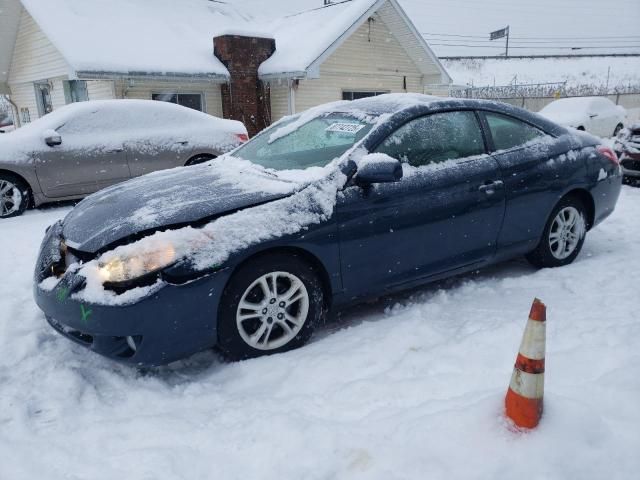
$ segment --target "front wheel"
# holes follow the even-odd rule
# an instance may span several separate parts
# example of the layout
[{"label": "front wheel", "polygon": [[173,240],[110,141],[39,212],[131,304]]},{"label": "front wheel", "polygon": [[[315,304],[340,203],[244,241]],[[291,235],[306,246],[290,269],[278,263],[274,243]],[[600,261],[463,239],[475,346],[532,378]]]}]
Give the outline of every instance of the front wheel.
[{"label": "front wheel", "polygon": [[300,346],[307,342],[311,336],[315,325],[319,323],[324,312],[324,294],[319,278],[314,268],[296,254],[277,253],[258,257],[244,265],[233,275],[224,291],[220,304],[218,322],[218,346],[228,358],[238,360],[291,350]]},{"label": "front wheel", "polygon": [[536,249],[527,255],[527,259],[535,266],[541,268],[550,268],[562,266],[572,263],[578,255],[583,245],[587,231],[586,210],[585,206],[578,198],[570,196],[562,199],[552,212],[546,226],[541,240]]},{"label": "front wheel", "polygon": [[29,187],[22,181],[13,175],[9,174],[0,174],[0,218],[7,218],[21,215],[28,207],[30,195]]}]

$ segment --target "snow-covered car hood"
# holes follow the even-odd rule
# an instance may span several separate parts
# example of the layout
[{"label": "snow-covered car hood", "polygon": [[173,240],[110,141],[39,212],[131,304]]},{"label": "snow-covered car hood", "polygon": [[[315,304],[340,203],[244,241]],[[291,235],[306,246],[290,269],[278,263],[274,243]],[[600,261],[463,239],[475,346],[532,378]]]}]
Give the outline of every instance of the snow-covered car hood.
[{"label": "snow-covered car hood", "polygon": [[123,243],[140,235],[167,228],[175,228],[214,218],[218,216],[289,195],[301,187],[300,183],[281,179],[247,162],[227,157],[221,157],[216,160],[205,164],[155,172],[105,189],[84,199],[68,214],[63,223],[63,235],[68,246],[84,252],[94,253],[114,244]]}]

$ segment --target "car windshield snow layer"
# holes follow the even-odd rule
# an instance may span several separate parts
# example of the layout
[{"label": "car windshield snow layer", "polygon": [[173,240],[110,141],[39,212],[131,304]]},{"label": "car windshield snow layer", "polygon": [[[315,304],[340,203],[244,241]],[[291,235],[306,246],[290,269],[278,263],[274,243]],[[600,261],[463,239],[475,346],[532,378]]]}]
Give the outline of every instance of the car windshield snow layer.
[{"label": "car windshield snow layer", "polygon": [[330,114],[325,116],[317,117],[302,125],[297,128],[292,128],[298,119],[292,119],[279,124],[267,130],[234,152],[234,156],[247,160],[267,168],[278,170],[303,169],[316,166],[323,167],[343,154],[356,143],[363,139],[371,129],[373,125],[344,114]]}]

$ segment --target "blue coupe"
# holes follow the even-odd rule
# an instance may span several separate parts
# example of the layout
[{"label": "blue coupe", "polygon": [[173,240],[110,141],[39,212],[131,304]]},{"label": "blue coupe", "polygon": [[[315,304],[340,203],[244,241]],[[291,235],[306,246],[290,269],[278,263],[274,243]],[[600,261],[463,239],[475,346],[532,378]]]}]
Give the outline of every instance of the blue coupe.
[{"label": "blue coupe", "polygon": [[51,326],[64,336],[110,358],[140,365],[163,365],[215,346],[233,360],[290,350],[306,343],[329,310],[524,255],[535,267],[561,267],[574,261],[581,249],[587,232],[614,211],[623,180],[616,155],[593,136],[564,128],[537,115],[502,103],[398,94],[325,105],[278,122],[230,154],[202,165],[154,173],[102,190],[79,203],[64,220],[48,228],[35,269],[35,298]]}]

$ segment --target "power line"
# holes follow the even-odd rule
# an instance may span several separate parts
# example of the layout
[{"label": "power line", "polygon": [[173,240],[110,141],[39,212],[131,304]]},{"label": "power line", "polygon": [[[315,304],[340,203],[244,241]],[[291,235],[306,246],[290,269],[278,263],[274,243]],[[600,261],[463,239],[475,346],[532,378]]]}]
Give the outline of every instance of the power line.
[{"label": "power line", "polygon": [[[600,36],[578,37],[568,37],[540,36],[511,36],[512,39],[550,40],[588,40],[611,39],[625,39],[640,38],[640,35],[627,35],[625,36]],[[455,34],[422,32],[423,35],[432,36],[452,37],[469,38],[474,38],[487,39],[488,32],[486,35],[467,35]]]},{"label": "power line", "polygon": [[[640,44],[628,44],[630,45],[596,46],[589,46],[585,45],[573,46],[569,45],[565,46],[545,47],[539,46],[538,47],[532,46],[509,46],[509,48],[519,49],[540,50],[559,49],[563,50],[574,49],[572,50],[581,49],[623,49],[640,48]],[[457,47],[480,48],[491,48],[504,49],[504,46],[480,45],[463,44],[437,43],[429,42],[429,45],[440,46]]]}]

